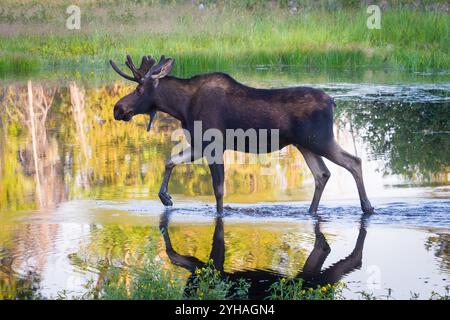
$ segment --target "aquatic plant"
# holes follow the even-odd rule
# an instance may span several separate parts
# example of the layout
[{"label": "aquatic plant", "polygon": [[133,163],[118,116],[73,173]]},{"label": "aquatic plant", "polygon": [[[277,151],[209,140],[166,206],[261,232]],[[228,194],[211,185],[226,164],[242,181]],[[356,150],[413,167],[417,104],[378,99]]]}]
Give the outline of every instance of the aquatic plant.
[{"label": "aquatic plant", "polygon": [[[85,286],[87,290],[83,295],[71,296],[65,291],[61,291],[56,298],[61,299],[70,299],[133,300],[178,300],[182,299],[197,300],[243,300],[248,299],[248,292],[252,284],[243,278],[233,281],[222,275],[220,271],[215,268],[212,259],[203,267],[196,270],[184,286],[182,277],[178,277],[165,269],[160,261],[154,260],[147,260],[142,267],[131,267],[127,268],[111,266],[101,282],[88,281]],[[303,288],[303,279],[294,279],[288,280],[283,278],[271,285],[266,299],[275,300],[330,300],[343,299],[341,291],[346,286],[340,283],[312,288]]]},{"label": "aquatic plant", "polygon": [[234,282],[229,280],[221,275],[215,268],[211,260],[202,268],[197,269],[189,280],[187,285],[184,285],[182,277],[172,273],[164,268],[162,262],[157,259],[147,259],[142,266],[130,266],[124,267],[110,266],[104,275],[102,275],[102,280],[97,282],[89,281],[86,285],[86,293],[74,297],[65,292],[60,292],[57,298],[62,299],[76,299],[129,300],[179,300],[181,299],[202,300],[247,299],[249,285],[244,279]]},{"label": "aquatic plant", "polygon": [[450,288],[448,285],[445,289],[445,293],[443,294],[438,293],[434,291],[432,293],[430,297],[430,300],[450,300]]},{"label": "aquatic plant", "polygon": [[300,278],[290,279],[282,278],[270,286],[268,298],[272,300],[336,300],[343,299],[342,290],[346,288],[345,284],[339,282],[335,284],[329,284],[322,286],[319,285],[315,288],[305,286],[305,281]]},{"label": "aquatic plant", "polygon": [[[94,299],[107,300],[158,300],[163,299],[182,300],[186,299],[193,300],[244,300],[248,299],[252,284],[246,279],[231,280],[214,267],[214,260],[209,260],[203,267],[197,268],[187,280],[184,274],[166,269],[163,261],[158,258],[155,243],[150,243],[145,250],[145,258],[141,262],[142,253],[135,257],[129,256],[128,261],[120,265],[110,265],[103,269],[96,280],[89,280],[86,284],[84,293],[75,296],[64,290],[58,293],[55,299],[71,299],[90,300]],[[341,300],[345,299],[343,292],[349,288],[342,282],[311,287],[301,278],[290,279],[286,278],[282,278],[272,283],[266,294],[265,300]],[[394,299],[392,289],[387,289],[387,293],[383,295],[376,295],[371,292],[362,291],[356,292],[361,300],[385,300]],[[447,286],[444,294],[432,292],[429,299],[438,300],[448,300],[450,290]],[[416,300],[422,298],[417,294],[411,293],[411,300]]]},{"label": "aquatic plant", "polygon": [[222,275],[221,272],[214,267],[213,260],[209,260],[206,266],[196,269],[191,279],[189,279],[185,291],[185,296],[187,299],[202,300],[213,300],[236,299],[236,300],[247,299],[248,295],[248,290],[251,285],[242,278],[235,282],[230,280]]}]

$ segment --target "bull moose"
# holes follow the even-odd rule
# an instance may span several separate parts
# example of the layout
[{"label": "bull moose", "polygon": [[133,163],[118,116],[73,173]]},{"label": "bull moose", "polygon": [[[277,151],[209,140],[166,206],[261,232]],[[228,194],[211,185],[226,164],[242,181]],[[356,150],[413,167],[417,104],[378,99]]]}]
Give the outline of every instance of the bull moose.
[{"label": "bull moose", "polygon": [[[324,157],[348,170],[355,179],[363,212],[370,213],[374,211],[366,194],[362,176],[361,159],[346,152],[335,141],[333,131],[333,111],[335,104],[332,98],[321,90],[308,87],[296,87],[276,89],[264,89],[254,88],[241,84],[226,73],[214,73],[199,75],[186,79],[169,76],[174,64],[174,59],[161,56],[159,63],[150,56],[143,56],[139,69],[134,64],[131,57],[127,55],[126,65],[132,71],[132,77],[120,70],[111,59],[110,64],[116,72],[124,78],[138,83],[136,89],[131,93],[121,98],[114,106],[114,116],[116,120],[129,121],[137,114],[148,114],[150,118],[147,128],[149,131],[157,111],[165,113],[179,120],[183,128],[194,138],[194,123],[198,121],[202,122],[202,130],[215,129],[223,133],[229,129],[278,130],[279,139],[276,150],[292,144],[299,149],[315,179],[315,189],[312,202],[309,209],[311,213],[316,212],[324,188],[330,176],[330,172],[323,161]],[[165,165],[165,172],[158,196],[166,207],[173,204],[168,191],[168,185],[172,170],[179,164],[192,162],[203,157],[204,144],[199,150],[191,145],[185,150],[169,158]],[[224,178],[224,168],[223,161],[207,162],[210,169],[218,213],[223,212]],[[251,151],[246,145],[240,148],[233,144],[236,151],[261,153],[259,149]],[[223,139],[224,151],[230,145]]]}]

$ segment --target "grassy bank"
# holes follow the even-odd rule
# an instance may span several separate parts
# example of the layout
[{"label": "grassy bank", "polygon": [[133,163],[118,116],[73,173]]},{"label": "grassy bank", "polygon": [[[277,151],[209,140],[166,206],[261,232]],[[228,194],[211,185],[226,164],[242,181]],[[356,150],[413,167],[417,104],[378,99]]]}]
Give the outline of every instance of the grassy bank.
[{"label": "grassy bank", "polygon": [[204,10],[191,2],[161,4],[154,1],[141,1],[128,3],[97,1],[81,1],[81,30],[68,30],[65,26],[67,4],[47,0],[39,2],[24,0],[18,2],[7,0],[0,10],[0,74],[36,72],[44,68],[88,70],[105,67],[110,57],[123,62],[125,53],[130,53],[137,58],[143,54],[159,55],[163,53],[177,58],[176,69],[177,74],[189,74],[195,71],[222,70],[238,65],[300,65],[319,69],[336,68],[355,68],[363,66],[404,68],[412,70],[450,70],[449,48],[450,44],[449,15],[439,10],[426,11],[408,8],[392,8],[381,13],[381,30],[369,30],[366,25],[367,15],[365,6],[341,6],[334,10],[324,7],[298,6],[296,14],[282,2],[255,6],[239,5],[235,2],[211,4],[207,2]]}]

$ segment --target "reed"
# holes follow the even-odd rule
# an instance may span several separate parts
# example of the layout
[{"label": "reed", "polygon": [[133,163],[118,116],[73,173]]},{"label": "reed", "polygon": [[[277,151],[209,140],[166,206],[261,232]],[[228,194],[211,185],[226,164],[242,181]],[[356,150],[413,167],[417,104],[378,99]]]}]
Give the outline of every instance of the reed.
[{"label": "reed", "polygon": [[27,0],[18,3],[8,2],[0,12],[0,22],[7,26],[0,31],[0,74],[34,72],[40,69],[53,69],[57,70],[75,68],[85,71],[106,67],[108,58],[124,61],[124,53],[130,53],[136,57],[146,54],[158,55],[164,53],[178,59],[176,73],[189,74],[195,71],[222,70],[238,65],[285,65],[306,66],[319,69],[341,68],[354,69],[364,66],[387,67],[417,71],[432,70],[448,70],[450,66],[450,35],[448,13],[437,10],[420,10],[409,7],[394,7],[382,13],[381,30],[369,30],[366,26],[367,15],[365,5],[351,5],[350,1],[326,1],[336,6],[315,5],[306,1],[299,1],[299,11],[292,15],[286,1],[279,1],[275,7],[268,2],[245,1],[243,5],[236,2],[206,2],[205,9],[200,10],[195,4],[175,1],[139,1],[126,4],[119,2],[98,2],[82,1],[80,5],[83,13],[81,30],[71,31],[64,28],[64,8],[56,2],[48,0],[30,5],[23,5]]}]

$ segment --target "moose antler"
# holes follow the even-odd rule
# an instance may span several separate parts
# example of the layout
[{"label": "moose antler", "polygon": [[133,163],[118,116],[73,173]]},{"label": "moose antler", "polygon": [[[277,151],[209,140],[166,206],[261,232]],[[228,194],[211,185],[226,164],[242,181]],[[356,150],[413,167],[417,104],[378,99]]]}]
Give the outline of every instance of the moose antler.
[{"label": "moose antler", "polygon": [[172,58],[168,58],[166,59],[164,55],[162,55],[159,62],[155,65],[150,68],[147,73],[146,73],[144,78],[146,79],[150,77],[154,79],[158,79],[161,78],[170,73],[173,64],[167,63],[173,60]]},{"label": "moose antler", "polygon": [[141,64],[139,68],[135,66],[130,55],[128,55],[125,63],[132,72],[133,76],[128,75],[119,69],[117,65],[111,60],[109,61],[113,69],[121,76],[128,80],[140,83],[142,83],[146,75],[155,63],[157,61],[150,56],[146,56],[142,57]]}]

